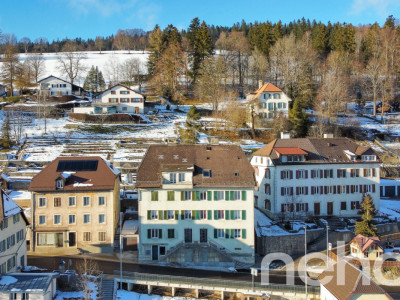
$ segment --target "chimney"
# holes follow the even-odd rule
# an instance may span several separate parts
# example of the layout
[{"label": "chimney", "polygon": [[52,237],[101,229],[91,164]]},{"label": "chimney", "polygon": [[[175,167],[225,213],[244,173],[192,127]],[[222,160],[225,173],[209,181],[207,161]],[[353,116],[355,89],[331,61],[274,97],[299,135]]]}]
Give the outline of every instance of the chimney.
[{"label": "chimney", "polygon": [[290,139],[290,133],[281,132],[281,139]]},{"label": "chimney", "polygon": [[323,136],[323,138],[327,139],[328,138],[334,138],[334,135],[331,133],[325,133]]},{"label": "chimney", "polygon": [[264,81],[260,80],[258,82],[259,89],[263,86],[263,82]]}]

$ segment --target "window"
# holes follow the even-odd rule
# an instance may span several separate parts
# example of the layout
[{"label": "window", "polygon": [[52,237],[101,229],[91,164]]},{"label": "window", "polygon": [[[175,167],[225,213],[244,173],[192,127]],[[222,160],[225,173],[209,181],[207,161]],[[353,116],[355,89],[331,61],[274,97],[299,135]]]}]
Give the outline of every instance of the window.
[{"label": "window", "polygon": [[142,98],[132,98],[134,103],[141,103],[142,102]]},{"label": "window", "polygon": [[323,170],[313,169],[315,170],[311,170],[311,178],[322,178],[320,170],[321,171]]},{"label": "window", "polygon": [[167,231],[167,235],[169,239],[171,239],[175,238],[175,229],[168,229]]},{"label": "window", "polygon": [[301,212],[301,211],[306,212],[308,211],[308,203],[296,203],[296,211]]},{"label": "window", "polygon": [[5,252],[6,250],[6,240],[2,240],[0,243],[0,252]]},{"label": "window", "polygon": [[[11,257],[11,258],[7,260],[7,270],[8,272],[12,270],[15,266],[16,262],[15,261],[15,256]],[[12,294],[15,295],[16,297],[16,294]]]},{"label": "window", "polygon": [[69,215],[69,224],[75,224],[76,222],[76,216],[74,215]]},{"label": "window", "polygon": [[58,190],[59,189],[63,188],[63,181],[60,179],[59,178],[56,182],[56,186]]},{"label": "window", "polygon": [[158,191],[152,191],[151,194],[151,201],[158,201]]},{"label": "window", "polygon": [[233,191],[233,198],[229,200],[240,200],[240,191]]},{"label": "window", "polygon": [[222,191],[214,191],[214,200],[223,200],[224,198],[224,192]]},{"label": "window", "polygon": [[99,224],[104,224],[105,222],[105,214],[99,214],[98,219]]},{"label": "window", "polygon": [[129,94],[129,91],[120,91],[120,94]]},{"label": "window", "polygon": [[174,194],[175,196],[175,192],[173,191],[167,191],[167,200],[170,201],[174,201],[175,199]]},{"label": "window", "polygon": [[192,219],[192,211],[190,210],[185,210],[184,213],[184,219]]},{"label": "window", "polygon": [[22,229],[20,230],[19,230],[16,234],[17,243],[24,239],[24,230]]},{"label": "window", "polygon": [[39,216],[39,224],[41,225],[46,224],[46,216]]},{"label": "window", "polygon": [[372,169],[364,169],[364,177],[371,177],[372,175]]},{"label": "window", "polygon": [[91,232],[83,232],[83,241],[87,242],[90,241],[91,241]]},{"label": "window", "polygon": [[237,177],[239,176],[239,172],[234,172],[234,176]]},{"label": "window", "polygon": [[117,98],[109,98],[109,102],[112,103],[117,103]]},{"label": "window", "polygon": [[234,229],[234,238],[241,238],[241,229]]},{"label": "window", "polygon": [[185,180],[185,173],[179,173],[179,182],[184,182]]},{"label": "window", "polygon": [[270,184],[265,184],[265,194],[267,195],[271,195],[271,188]]},{"label": "window", "polygon": [[351,210],[360,209],[360,202],[358,201],[351,201]]},{"label": "window", "polygon": [[224,217],[224,210],[215,210],[214,213],[214,219],[218,220],[223,219],[224,219],[225,215]]},{"label": "window", "polygon": [[291,170],[282,170],[281,173],[281,179],[291,179],[293,178],[292,174],[293,174]]},{"label": "window", "polygon": [[266,209],[270,211],[271,209],[271,201],[268,199],[266,199],[264,204],[265,208]]},{"label": "window", "polygon": [[150,229],[150,238],[155,239],[162,238],[161,231],[161,229]]},{"label": "window", "polygon": [[8,228],[8,219],[5,218],[5,220],[4,218],[1,224],[1,230],[3,230],[7,228]]},{"label": "window", "polygon": [[156,210],[151,210],[151,214],[150,212],[151,216],[151,220],[155,220],[158,219],[158,211]]},{"label": "window", "polygon": [[291,203],[287,203],[285,204],[281,204],[281,212],[293,212],[294,208],[293,204]]},{"label": "window", "polygon": [[265,177],[266,179],[270,179],[271,177],[271,172],[269,168],[268,167],[265,171]]},{"label": "window", "polygon": [[39,207],[45,207],[46,205],[46,198],[39,198]]},{"label": "window", "polygon": [[54,215],[54,225],[58,225],[61,224],[61,215]]},{"label": "window", "polygon": [[359,177],[359,169],[351,169],[350,172],[350,176],[353,177]]},{"label": "window", "polygon": [[76,197],[72,196],[71,195],[68,199],[68,205],[71,206],[75,206],[76,204]]},{"label": "window", "polygon": [[274,108],[273,103],[268,103],[268,110],[273,110]]},{"label": "window", "polygon": [[83,217],[83,223],[87,224],[90,223],[90,214],[84,214]]},{"label": "window", "polygon": [[170,173],[170,174],[169,178],[170,176],[169,182],[172,183],[176,183],[176,173]]},{"label": "window", "polygon": [[116,94],[116,91],[111,91],[111,94],[114,94],[112,95]]},{"label": "window", "polygon": [[54,200],[54,207],[61,207],[61,197],[55,197]]},{"label": "window", "polygon": [[241,211],[239,210],[233,210],[232,217],[233,220],[237,220],[241,219]]},{"label": "window", "polygon": [[209,177],[207,178],[211,177],[211,170],[203,170],[203,177]]},{"label": "window", "polygon": [[184,200],[191,200],[191,198],[192,194],[191,191],[184,191]]},{"label": "window", "polygon": [[19,222],[20,220],[20,214],[15,214],[17,215],[13,215],[13,224],[15,224]]},{"label": "window", "polygon": [[[202,220],[206,220],[207,218],[207,211],[205,210],[201,210],[197,213],[199,214],[199,219]],[[197,220],[197,215],[196,218]]]},{"label": "window", "polygon": [[11,236],[7,237],[7,249],[8,249],[13,246],[15,245],[15,236],[13,233]]},{"label": "window", "polygon": [[307,186],[304,186],[300,187],[296,187],[296,195],[308,195],[308,188]]},{"label": "window", "polygon": [[362,160],[365,161],[374,161],[376,160],[376,156],[374,155],[362,155]]},{"label": "window", "polygon": [[122,103],[128,103],[129,101],[129,99],[127,98],[121,98],[120,101]]},{"label": "window", "polygon": [[168,210],[167,213],[167,218],[168,220],[175,219],[175,215],[173,210]]},{"label": "window", "polygon": [[200,191],[199,194],[199,200],[207,200],[207,192],[205,191]]},{"label": "window", "polygon": [[98,240],[101,242],[105,242],[106,240],[106,232],[98,232]]},{"label": "window", "polygon": [[89,206],[90,204],[90,197],[86,196],[84,197],[83,198],[83,206]]},{"label": "window", "polygon": [[337,177],[340,178],[345,178],[346,176],[346,169],[338,169],[337,172]]},{"label": "window", "polygon": [[289,196],[293,195],[293,187],[281,187],[281,196]]},{"label": "window", "polygon": [[122,107],[122,111],[127,111],[127,107],[123,106],[125,107]]},{"label": "window", "polygon": [[333,169],[327,169],[329,170],[324,170],[324,178],[333,178]]},{"label": "window", "polygon": [[347,203],[344,201],[342,201],[341,204],[341,210],[347,210]]},{"label": "window", "polygon": [[299,179],[305,179],[309,176],[306,175],[308,175],[308,171],[306,170],[297,170],[296,173],[296,178]]},{"label": "window", "polygon": [[278,109],[282,109],[283,108],[283,104],[284,103],[280,102],[278,104]]}]

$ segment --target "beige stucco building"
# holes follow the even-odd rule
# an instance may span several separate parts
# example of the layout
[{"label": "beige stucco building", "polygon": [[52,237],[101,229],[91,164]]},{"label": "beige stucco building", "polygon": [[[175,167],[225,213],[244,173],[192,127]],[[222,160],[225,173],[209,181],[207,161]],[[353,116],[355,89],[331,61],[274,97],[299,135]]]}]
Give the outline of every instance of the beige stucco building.
[{"label": "beige stucco building", "polygon": [[351,241],[350,246],[350,252],[351,256],[356,257],[360,259],[377,260],[381,260],[384,252],[384,245],[380,241],[379,237],[366,237],[360,234]]},{"label": "beige stucco building", "polygon": [[118,172],[99,157],[60,157],[51,163],[40,173],[34,177],[29,188],[32,193],[32,251],[36,252],[67,253],[74,253],[81,249],[92,252],[107,252],[112,251],[119,218],[120,205],[119,190],[120,179]]}]

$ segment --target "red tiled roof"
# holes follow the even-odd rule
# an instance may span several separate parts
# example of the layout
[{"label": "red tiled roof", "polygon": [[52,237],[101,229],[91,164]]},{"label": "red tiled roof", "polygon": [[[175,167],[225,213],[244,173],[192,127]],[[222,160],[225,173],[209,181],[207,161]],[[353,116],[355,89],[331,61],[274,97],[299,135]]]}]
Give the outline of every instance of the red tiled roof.
[{"label": "red tiled roof", "polygon": [[284,147],[280,148],[274,148],[275,151],[282,155],[305,155],[308,153],[303,150],[297,147]]},{"label": "red tiled roof", "polygon": [[358,245],[360,250],[363,252],[367,250],[371,245],[375,244],[377,245],[383,250],[384,248],[379,238],[377,237],[366,237],[360,234],[359,234],[352,240],[355,240]]},{"label": "red tiled roof", "polygon": [[265,84],[255,92],[255,94],[254,98],[256,98],[264,92],[281,92],[283,91],[271,83],[267,83]]}]

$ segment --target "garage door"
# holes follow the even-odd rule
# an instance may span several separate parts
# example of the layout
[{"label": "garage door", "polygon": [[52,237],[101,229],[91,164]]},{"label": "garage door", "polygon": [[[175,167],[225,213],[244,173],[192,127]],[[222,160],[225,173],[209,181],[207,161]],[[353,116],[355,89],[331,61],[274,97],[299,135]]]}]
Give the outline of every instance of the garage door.
[{"label": "garage door", "polygon": [[395,186],[386,186],[385,189],[385,197],[395,197]]}]

